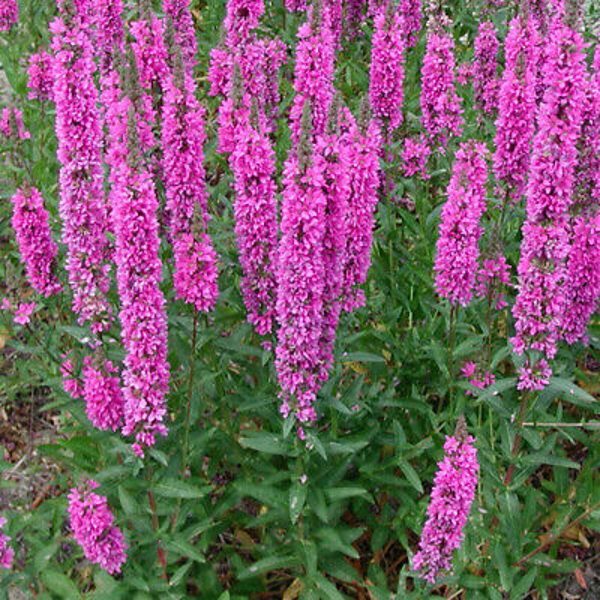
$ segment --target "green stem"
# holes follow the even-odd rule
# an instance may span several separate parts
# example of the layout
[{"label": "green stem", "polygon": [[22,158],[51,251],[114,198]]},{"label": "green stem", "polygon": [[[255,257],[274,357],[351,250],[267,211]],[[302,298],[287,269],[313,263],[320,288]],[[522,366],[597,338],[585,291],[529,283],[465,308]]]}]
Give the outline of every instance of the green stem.
[{"label": "green stem", "polygon": [[449,334],[449,396],[450,404],[452,404],[454,395],[454,362],[455,340],[455,328],[456,314],[457,310],[455,305],[452,305],[450,311]]}]

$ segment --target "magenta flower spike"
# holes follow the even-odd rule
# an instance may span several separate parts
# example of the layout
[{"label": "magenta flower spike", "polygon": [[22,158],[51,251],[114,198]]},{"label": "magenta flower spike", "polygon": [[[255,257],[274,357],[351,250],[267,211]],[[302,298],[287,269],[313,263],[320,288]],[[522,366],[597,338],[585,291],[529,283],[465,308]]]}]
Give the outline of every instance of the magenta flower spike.
[{"label": "magenta flower spike", "polygon": [[0,516],[0,567],[7,569],[11,569],[14,561],[14,551],[8,544],[10,538],[6,534],[2,533],[2,529],[7,522],[6,518]]},{"label": "magenta flower spike", "polygon": [[159,207],[151,172],[141,155],[148,132],[148,122],[128,97],[124,96],[110,108],[109,156],[111,188],[112,223],[115,234],[115,260],[117,267],[117,283],[121,306],[120,314],[121,336],[126,353],[123,372],[124,418],[123,435],[135,435],[134,452],[143,457],[143,447],[155,445],[156,435],[166,435],[167,431],[163,422],[167,413],[166,396],[168,391],[169,367],[167,360],[167,322],[165,300],[161,290],[162,266],[159,256],[160,239],[157,212]]},{"label": "magenta flower spike", "polygon": [[191,304],[199,311],[211,311],[214,307],[218,294],[217,256],[206,230],[208,219],[203,146],[206,138],[204,128],[204,110],[195,97],[195,86],[192,75],[183,63],[183,57],[176,56],[174,74],[167,81],[163,105],[162,124],[163,171],[167,201],[166,208],[169,220],[175,267],[173,276],[177,297]]},{"label": "magenta flower spike", "polygon": [[18,22],[19,16],[18,0],[0,0],[0,31],[8,31]]},{"label": "magenta flower spike", "polygon": [[496,134],[494,160],[494,172],[496,180],[505,184],[506,192],[513,202],[518,202],[524,193],[528,178],[532,140],[535,132],[536,106],[536,77],[538,58],[538,35],[534,20],[530,17],[524,21],[522,17],[515,17],[510,23],[505,43],[506,66],[500,85],[498,96],[498,116],[496,122]]},{"label": "magenta flower spike", "polygon": [[415,46],[418,40],[422,25],[422,0],[400,0],[399,9],[401,17],[403,35],[405,42],[405,47],[408,48]]},{"label": "magenta flower spike", "polygon": [[558,13],[550,24],[544,73],[547,87],[538,116],[538,131],[534,138],[530,177],[527,189],[527,219],[523,227],[523,239],[518,270],[519,281],[517,298],[512,312],[515,318],[516,336],[511,339],[516,353],[521,355],[527,350],[538,350],[549,360],[556,354],[562,317],[567,306],[564,285],[566,273],[565,262],[569,252],[568,219],[573,200],[577,159],[577,143],[581,134],[585,106],[586,74],[584,43],[581,34],[564,22]]},{"label": "magenta flower spike", "polygon": [[[240,261],[244,274],[241,287],[248,314],[248,321],[254,325],[258,334],[263,335],[270,333],[274,327],[277,284],[274,272],[277,264],[278,218],[275,154],[269,137],[259,123],[263,120],[256,114],[250,118],[248,124],[239,128],[234,149],[230,159],[230,164],[234,177],[235,201],[234,205],[235,225]],[[253,109],[256,113],[260,110],[255,102]]]},{"label": "magenta flower spike", "polygon": [[40,51],[30,56],[27,72],[28,76],[28,82],[27,86],[29,90],[28,99],[37,99],[41,101],[53,100],[52,55],[46,51]]},{"label": "magenta flower spike", "polygon": [[429,138],[431,148],[443,152],[451,136],[460,136],[463,128],[462,110],[455,86],[455,69],[454,42],[450,34],[444,28],[441,23],[433,22],[430,26],[427,36],[427,44],[421,72],[421,96],[422,124]]},{"label": "magenta flower spike", "polygon": [[23,140],[30,139],[31,135],[29,131],[26,130],[23,119],[23,114],[19,109],[14,106],[5,106],[0,113],[0,133],[7,138],[15,140]]},{"label": "magenta flower spike", "polygon": [[324,183],[323,176],[325,167],[322,157],[312,150],[312,132],[310,126],[310,106],[307,102],[302,121],[302,133],[297,152],[292,152],[286,162],[284,170],[284,186],[281,210],[281,238],[279,246],[277,277],[278,290],[277,297],[278,344],[276,350],[276,367],[280,388],[281,412],[285,418],[292,413],[301,423],[316,421],[316,413],[313,406],[319,386],[320,358],[319,344],[323,328],[323,312],[325,269],[323,258],[327,200],[323,192]]},{"label": "magenta flower spike", "polygon": [[430,503],[427,512],[428,517],[421,534],[418,552],[414,555],[412,568],[424,579],[431,584],[435,583],[444,572],[451,571],[454,551],[460,547],[464,538],[464,530],[475,495],[479,468],[474,438],[467,434],[466,425],[461,418],[454,436],[448,436],[444,445],[444,458],[438,465],[438,471],[435,477]]},{"label": "magenta flower spike", "polygon": [[333,85],[334,73],[335,47],[327,11],[323,10],[321,0],[317,0],[312,7],[307,21],[300,26],[297,35],[299,40],[296,49],[296,57],[294,77],[294,89],[296,93],[290,112],[290,126],[292,138],[296,145],[299,141],[303,108],[307,101],[312,105],[313,123],[312,130],[315,137],[323,133],[325,129],[328,109],[335,92]]},{"label": "magenta flower spike", "polygon": [[105,330],[110,326],[112,309],[106,295],[110,286],[109,270],[108,215],[103,193],[102,142],[98,104],[98,93],[94,80],[95,67],[91,42],[82,24],[86,17],[73,12],[73,3],[69,0],[63,0],[59,6],[60,16],[51,23],[53,60],[52,72],[54,80],[53,94],[56,105],[56,132],[58,141],[59,179],[60,193],[59,210],[63,223],[62,239],[67,247],[66,269],[73,294],[73,310],[79,317],[79,323],[89,322],[94,333]]},{"label": "magenta flower spike", "polygon": [[370,87],[369,92],[372,111],[374,116],[389,134],[398,128],[403,121],[404,81],[404,63],[405,41],[401,14],[396,10],[395,3],[390,1],[375,17],[375,28],[373,36],[370,70]]},{"label": "magenta flower spike", "polygon": [[105,74],[113,65],[116,53],[122,53],[124,49],[124,40],[125,36],[123,16],[124,7],[123,0],[101,0],[95,3],[93,13],[95,29],[95,44],[96,52],[99,58],[101,72]]},{"label": "magenta flower spike", "polygon": [[486,209],[487,151],[485,145],[472,141],[461,144],[456,154],[452,175],[447,191],[447,200],[442,209],[434,268],[436,273],[435,287],[438,294],[452,303],[466,306],[473,297],[478,269],[479,251],[478,243],[483,231],[480,221]]},{"label": "magenta flower spike", "polygon": [[363,104],[358,126],[345,137],[344,142],[348,144],[349,184],[350,191],[346,219],[346,247],[343,274],[342,296],[344,310],[351,311],[365,305],[365,296],[361,286],[366,282],[367,274],[371,261],[371,250],[376,208],[378,201],[378,190],[381,176],[379,158],[383,141],[379,127],[375,121],[370,118],[368,104]]},{"label": "magenta flower spike", "polygon": [[68,509],[70,524],[75,541],[82,547],[85,557],[91,562],[111,574],[116,574],[121,572],[122,567],[126,560],[126,545],[122,532],[114,523],[114,516],[107,502],[107,498],[94,492],[99,486],[95,481],[89,480],[77,488],[73,488],[68,495]]},{"label": "magenta flower spike", "polygon": [[13,213],[11,223],[15,233],[21,256],[21,261],[25,266],[28,279],[34,289],[40,294],[47,297],[62,292],[62,286],[56,274],[56,264],[58,252],[58,247],[52,238],[48,213],[44,206],[44,201],[39,191],[33,187],[19,189],[12,198],[13,206]]},{"label": "magenta flower spike", "polygon": [[499,44],[495,27],[492,21],[485,21],[480,24],[474,44],[474,89],[475,101],[477,109],[488,115],[494,114],[498,100],[498,64],[497,57]]},{"label": "magenta flower spike", "polygon": [[163,0],[163,11],[166,17],[171,19],[173,26],[175,37],[174,42],[182,51],[185,58],[186,68],[192,71],[195,66],[197,61],[196,57],[198,50],[194,23],[190,8],[190,4],[191,0]]},{"label": "magenta flower spike", "polygon": [[260,17],[265,13],[265,5],[264,0],[227,0],[226,15],[224,23],[227,34],[227,43],[230,48],[234,48],[238,46],[243,46],[248,39],[250,32],[258,27]]}]

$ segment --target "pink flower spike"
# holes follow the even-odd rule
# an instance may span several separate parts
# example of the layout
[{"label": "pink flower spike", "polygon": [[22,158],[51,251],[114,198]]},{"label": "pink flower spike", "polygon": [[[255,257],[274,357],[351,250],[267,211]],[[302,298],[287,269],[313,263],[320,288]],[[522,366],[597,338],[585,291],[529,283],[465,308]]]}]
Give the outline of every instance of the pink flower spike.
[{"label": "pink flower spike", "polygon": [[18,22],[19,16],[18,0],[0,0],[0,31],[8,31]]},{"label": "pink flower spike", "polygon": [[20,325],[24,326],[30,323],[31,317],[37,307],[36,303],[20,303],[15,311],[14,322]]},{"label": "pink flower spike", "polygon": [[94,492],[99,486],[96,482],[90,480],[77,488],[73,488],[68,495],[68,510],[70,523],[74,539],[82,548],[86,558],[110,574],[116,574],[121,572],[122,567],[126,560],[126,545],[122,532],[114,523],[114,516],[107,502],[107,498]]},{"label": "pink flower spike", "polygon": [[27,70],[28,78],[28,82],[27,86],[29,90],[28,99],[37,99],[41,101],[52,100],[53,96],[52,62],[53,58],[49,52],[41,51],[33,54],[29,58],[29,65]]},{"label": "pink flower spike", "polygon": [[11,538],[9,538],[6,534],[2,533],[2,529],[7,522],[6,518],[0,516],[0,567],[7,569],[11,569],[14,561],[14,551],[8,544]]},{"label": "pink flower spike", "polygon": [[443,572],[451,571],[454,551],[461,546],[464,538],[464,530],[475,495],[479,470],[473,438],[467,434],[465,425],[463,420],[458,426],[454,436],[448,436],[444,445],[445,458],[438,464],[438,471],[435,477],[430,504],[427,510],[428,519],[423,528],[419,545],[419,551],[414,555],[412,570],[419,572],[419,576],[433,585]]}]

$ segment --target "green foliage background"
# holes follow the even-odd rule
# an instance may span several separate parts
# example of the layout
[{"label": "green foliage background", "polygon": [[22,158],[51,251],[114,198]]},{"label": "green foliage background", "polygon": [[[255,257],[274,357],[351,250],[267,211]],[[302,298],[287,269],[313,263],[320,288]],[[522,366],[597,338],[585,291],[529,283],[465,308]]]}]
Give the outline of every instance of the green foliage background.
[{"label": "green foliage background", "polygon": [[[383,167],[396,186],[379,204],[366,308],[341,317],[335,370],[318,398],[319,425],[310,432],[308,450],[279,415],[273,358],[245,320],[233,226],[231,177],[225,160],[215,153],[217,100],[207,96],[208,53],[217,42],[225,1],[192,2],[201,52],[196,76],[208,115],[207,169],[210,195],[211,232],[221,260],[220,298],[215,312],[195,319],[191,308],[174,299],[167,261],[163,289],[168,299],[171,378],[169,437],[160,441],[144,463],[133,455],[126,440],[91,428],[81,402],[71,400],[62,390],[57,360],[68,348],[79,349],[88,331],[75,326],[68,295],[42,302],[30,330],[14,326],[6,312],[0,313],[7,345],[1,367],[0,406],[28,406],[44,397],[43,409],[60,424],[60,434],[36,452],[61,468],[52,471],[52,492],[32,511],[28,502],[13,501],[5,512],[17,556],[17,569],[0,575],[0,598],[17,588],[29,597],[102,600],[199,597],[214,600],[371,598],[375,600],[449,598],[519,600],[535,589],[543,599],[564,573],[572,572],[582,539],[548,545],[518,568],[513,565],[540,546],[541,535],[560,537],[573,524],[600,529],[598,470],[600,459],[597,430],[592,427],[517,427],[520,397],[508,338],[513,330],[509,309],[490,317],[483,299],[458,312],[453,344],[449,338],[450,308],[433,294],[432,269],[439,214],[452,163],[453,146],[437,160],[431,180],[402,179],[396,159]],[[0,224],[2,293],[32,302],[10,226],[11,197],[16,185],[27,179],[43,192],[59,240],[57,170],[53,107],[27,99],[25,68],[28,56],[49,41],[47,24],[54,13],[54,2],[20,0],[21,23],[0,41],[0,57],[7,84],[4,95],[22,109],[31,138],[18,149],[2,145]],[[445,436],[452,433],[461,413],[477,441],[481,478],[463,546],[455,559],[455,573],[434,589],[413,578],[408,568],[425,515],[431,485]],[[66,491],[84,475],[100,482],[130,545],[123,576],[114,578],[87,564],[66,525]],[[526,422],[560,423],[593,421],[597,410],[597,376],[581,367],[600,358],[597,322],[592,325],[591,346],[560,350],[551,386],[530,401]],[[354,114],[368,86],[371,25],[367,22],[361,35],[344,46],[338,57],[336,83]],[[471,59],[479,8],[466,0],[453,0],[447,8],[454,21],[458,64]],[[406,69],[406,132],[419,129],[419,79],[424,36],[408,54]],[[289,14],[274,0],[261,24],[266,35],[279,34],[292,49],[300,17]],[[498,381],[483,393],[457,377],[462,361],[482,359],[490,363]],[[468,85],[460,89],[467,123],[464,138],[477,137],[493,148],[493,122],[479,123]],[[502,233],[510,263],[517,265],[523,208],[516,208],[507,215]],[[15,499],[14,464],[0,461],[0,495]],[[501,212],[491,185],[484,247]],[[280,82],[285,107],[292,99],[293,52]],[[287,154],[289,134],[282,119],[276,143],[280,165]],[[511,9],[502,8],[493,17],[503,39]],[[19,468],[25,478],[43,468],[41,461],[27,459]],[[510,457],[517,431],[525,437],[518,457]],[[120,345],[114,342],[108,356],[122,360]],[[512,464],[516,473],[507,487],[502,480]],[[25,161],[16,167],[9,158],[15,150]]]}]

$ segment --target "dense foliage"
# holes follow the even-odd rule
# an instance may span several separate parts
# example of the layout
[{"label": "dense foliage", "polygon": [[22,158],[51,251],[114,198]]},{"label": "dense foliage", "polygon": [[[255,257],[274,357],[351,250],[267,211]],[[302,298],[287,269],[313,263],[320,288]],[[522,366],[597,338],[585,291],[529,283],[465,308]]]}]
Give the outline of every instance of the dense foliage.
[{"label": "dense foliage", "polygon": [[600,530],[598,412],[600,257],[600,52],[596,53],[596,13],[592,4],[557,0],[343,0],[163,0],[0,1],[1,116],[0,309],[0,598],[119,599],[397,599],[462,598],[466,600],[543,598],[589,554],[594,530]]}]

